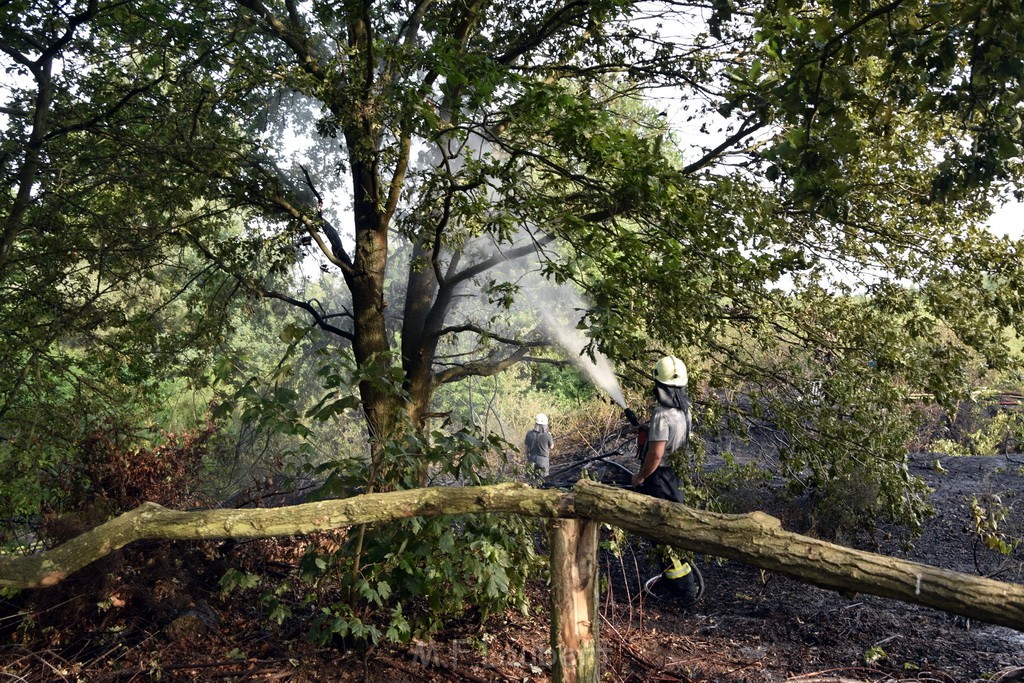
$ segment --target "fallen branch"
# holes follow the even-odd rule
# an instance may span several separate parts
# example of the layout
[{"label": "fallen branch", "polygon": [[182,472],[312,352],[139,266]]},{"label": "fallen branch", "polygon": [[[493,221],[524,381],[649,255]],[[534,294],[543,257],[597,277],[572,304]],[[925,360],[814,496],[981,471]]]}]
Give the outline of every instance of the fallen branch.
[{"label": "fallen branch", "polygon": [[599,520],[683,549],[738,561],[844,593],[864,593],[901,600],[1024,631],[1024,586],[942,569],[927,565],[837,545],[784,530],[779,520],[762,512],[734,515],[709,512],[582,480],[574,489],[576,514]]},{"label": "fallen branch", "polygon": [[281,508],[177,512],[149,502],[52,550],[25,557],[0,556],[0,586],[15,588],[48,587],[97,559],[138,539],[194,540],[224,538],[262,538],[312,533],[347,526],[418,516],[456,515],[488,512],[552,518],[583,518],[606,522],[661,542],[691,551],[734,560],[842,592],[858,592],[901,600],[1024,631],[1024,586],[946,570],[896,558],[856,550],[785,531],[777,519],[760,512],[736,516],[709,512],[582,480],[571,491],[541,490],[518,484],[477,487],[442,487],[366,495]]},{"label": "fallen branch", "polygon": [[235,538],[253,539],[307,534],[360,524],[389,521],[407,517],[493,512],[539,517],[573,517],[570,494],[534,489],[524,484],[503,484],[484,487],[442,487],[373,494],[276,508],[254,509],[220,509],[185,512],[170,510],[154,503],[145,503],[53,549],[23,557],[0,556],[0,587],[31,588],[55,585],[75,571],[132,542],[145,539],[200,540]]}]

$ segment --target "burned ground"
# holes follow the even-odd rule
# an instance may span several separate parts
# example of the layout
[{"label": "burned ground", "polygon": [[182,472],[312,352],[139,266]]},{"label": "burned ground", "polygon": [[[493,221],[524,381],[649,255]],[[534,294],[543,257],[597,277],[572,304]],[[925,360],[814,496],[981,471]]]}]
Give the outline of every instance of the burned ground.
[{"label": "burned ground", "polygon": [[[361,650],[341,643],[318,647],[302,640],[296,627],[268,625],[252,603],[219,599],[217,581],[225,567],[207,547],[153,542],[86,570],[40,600],[4,602],[0,620],[0,672],[13,681],[389,681],[545,681],[550,679],[546,587],[541,580],[532,584],[533,609],[530,614],[491,615],[481,627],[476,618],[449,625],[431,641]],[[759,682],[764,681],[932,681],[942,683],[1024,680],[1024,635],[932,610],[872,596],[846,596],[732,562],[697,557],[707,586],[703,600],[688,610],[642,600],[639,588],[650,571],[646,540],[630,538],[619,555],[602,550],[601,653],[605,681]],[[1008,538],[1021,537],[1024,520],[1018,493],[1024,481],[1023,465],[1005,457],[941,457],[922,455],[912,458],[912,472],[928,481],[936,514],[926,520],[922,535],[908,548],[884,530],[850,543],[961,572],[992,574],[1005,581],[1024,581],[1020,552],[1006,556],[979,546],[972,522],[971,498],[994,501],[1010,513],[999,526]],[[769,481],[736,495],[734,503],[769,509],[797,532],[812,518],[799,499],[774,497]],[[555,463],[566,482],[579,472]],[[285,573],[287,561],[270,568]]]}]

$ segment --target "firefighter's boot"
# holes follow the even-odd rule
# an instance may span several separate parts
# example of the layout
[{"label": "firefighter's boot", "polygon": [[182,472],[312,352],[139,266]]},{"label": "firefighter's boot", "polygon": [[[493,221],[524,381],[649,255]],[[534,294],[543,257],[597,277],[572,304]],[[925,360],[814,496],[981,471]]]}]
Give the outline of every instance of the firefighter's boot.
[{"label": "firefighter's boot", "polygon": [[694,577],[693,569],[689,562],[681,562],[674,556],[672,566],[664,570],[661,581],[663,591],[675,602],[685,606],[689,606],[695,603],[700,597],[699,590]]}]

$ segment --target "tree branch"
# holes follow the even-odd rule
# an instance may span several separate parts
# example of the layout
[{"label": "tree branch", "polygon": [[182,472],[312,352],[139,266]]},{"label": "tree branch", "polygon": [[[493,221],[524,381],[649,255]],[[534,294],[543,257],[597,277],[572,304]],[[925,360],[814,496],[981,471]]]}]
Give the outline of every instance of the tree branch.
[{"label": "tree branch", "polygon": [[[351,270],[353,264],[343,245],[338,231],[331,223],[324,218],[322,213],[323,201],[322,197],[316,188],[306,168],[300,165],[308,187],[314,195],[317,201],[317,216],[320,222],[320,226],[330,242],[331,248],[329,252],[321,239],[317,228],[308,220],[303,221],[307,231],[316,242],[318,246],[331,262],[342,268]],[[298,210],[289,205],[286,209],[293,216],[302,220],[303,218]]]},{"label": "tree branch", "polygon": [[295,55],[304,71],[322,81],[326,75],[317,58],[308,47],[305,41],[298,38],[285,22],[272,13],[260,0],[236,0],[236,4],[246,8],[256,14],[258,18],[262,20],[268,31],[283,42]]},{"label": "tree branch", "polygon": [[526,355],[528,349],[523,347],[518,349],[504,359],[496,361],[480,361],[457,366],[435,373],[433,377],[434,384],[438,385],[455,381],[471,376],[491,376],[496,375],[522,360]]},{"label": "tree branch", "polygon": [[497,57],[496,62],[508,66],[531,50],[540,46],[546,40],[580,16],[590,6],[590,2],[583,0],[576,0],[559,8],[545,19],[542,25],[534,31],[525,31],[521,34],[528,38],[518,45],[514,46],[504,54]]},{"label": "tree branch", "polygon": [[878,7],[867,13],[848,27],[831,38],[823,45],[818,62],[818,75],[814,89],[814,94],[810,99],[811,107],[806,117],[805,133],[810,137],[813,121],[817,113],[826,65],[828,60],[841,45],[843,41],[861,27],[875,19],[896,10],[903,4],[905,0],[895,0],[889,4]]},{"label": "tree branch", "polygon": [[[306,214],[285,198],[279,195],[271,197],[271,203],[284,210],[287,214],[300,221],[307,232],[317,244],[323,254],[346,274],[352,273],[353,265],[350,257],[344,249],[337,231],[326,219],[320,218],[319,225]],[[322,228],[327,235],[330,242],[330,248],[323,239],[318,228]]]},{"label": "tree branch", "polygon": [[686,550],[718,556],[780,573],[804,582],[846,592],[854,591],[908,602],[1024,631],[1024,586],[961,573],[896,558],[848,548],[784,530],[779,520],[762,512],[736,515],[710,512],[581,479],[570,492],[534,489],[521,483],[479,487],[440,487],[361,495],[346,499],[315,502],[281,508],[179,512],[148,502],[51,550],[25,557],[0,556],[0,586],[20,589],[52,586],[96,560],[132,542],[145,539],[198,540],[232,538],[265,538],[312,533],[360,524],[384,522],[409,517],[489,513],[515,514],[532,517],[580,518],[609,523],[648,538]]},{"label": "tree branch", "polygon": [[[334,334],[350,341],[355,341],[354,333],[332,325],[327,321],[329,316],[322,315],[310,302],[302,301],[272,290],[267,289],[251,281],[243,275],[227,267],[223,261],[190,232],[185,231],[188,238],[203,254],[223,272],[233,278],[243,287],[254,294],[264,298],[276,299],[300,308],[306,311],[312,316],[318,327],[327,332]],[[351,318],[351,314],[346,315]]]},{"label": "tree branch", "polygon": [[309,533],[359,524],[390,521],[407,517],[490,512],[504,512],[539,517],[564,517],[572,514],[572,498],[564,493],[536,490],[522,484],[504,484],[486,487],[416,489],[400,492],[367,494],[348,499],[324,501],[279,508],[253,509],[222,509],[185,512],[170,510],[154,503],[146,503],[53,549],[25,557],[0,556],[0,587],[22,588],[49,587],[98,559],[137,540],[150,539],[190,540],[236,538],[267,538]]},{"label": "tree branch", "polygon": [[506,344],[523,347],[541,348],[551,346],[550,342],[545,340],[527,341],[503,337],[477,325],[469,324],[445,327],[434,334],[433,337],[438,337],[448,334],[457,334],[469,332],[475,333],[486,338]]},{"label": "tree branch", "polygon": [[[260,295],[264,297],[279,300],[307,311],[314,320],[317,326],[321,329],[341,337],[350,341],[354,341],[354,333],[335,326],[327,322],[327,318],[335,316],[325,316],[321,314],[311,302],[299,300],[272,290],[260,290]],[[352,318],[351,314],[345,313],[344,317]]]},{"label": "tree branch", "polygon": [[752,134],[765,127],[767,123],[763,121],[748,125],[754,117],[752,116],[743,122],[738,130],[713,149],[705,153],[703,157],[683,168],[681,172],[682,175],[688,175],[702,168],[716,159],[727,149],[731,147],[744,138]]},{"label": "tree branch", "polygon": [[541,246],[545,246],[555,240],[555,235],[547,234],[540,238],[506,252],[497,254],[485,260],[472,265],[446,279],[444,286],[452,287],[492,268],[503,262],[511,261],[531,253]]}]

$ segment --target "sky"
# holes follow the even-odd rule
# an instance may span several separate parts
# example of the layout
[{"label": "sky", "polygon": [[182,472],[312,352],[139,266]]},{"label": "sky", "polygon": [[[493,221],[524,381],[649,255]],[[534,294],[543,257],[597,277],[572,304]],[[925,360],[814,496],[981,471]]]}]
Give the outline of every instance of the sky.
[{"label": "sky", "polygon": [[999,208],[988,221],[989,228],[996,234],[1008,236],[1013,239],[1021,239],[1024,235],[1024,204],[1017,202],[1010,202]]}]

